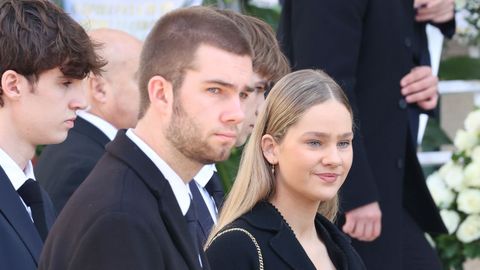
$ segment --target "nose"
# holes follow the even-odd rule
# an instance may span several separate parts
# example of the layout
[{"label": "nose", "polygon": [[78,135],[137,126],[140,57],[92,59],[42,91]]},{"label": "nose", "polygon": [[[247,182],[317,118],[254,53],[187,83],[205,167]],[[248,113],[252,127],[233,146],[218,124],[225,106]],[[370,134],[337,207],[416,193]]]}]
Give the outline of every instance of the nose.
[{"label": "nose", "polygon": [[86,108],[88,104],[87,101],[86,94],[82,87],[80,83],[75,86],[75,89],[72,89],[71,93],[72,93],[69,104],[69,108],[73,110],[82,110]]},{"label": "nose", "polygon": [[238,95],[232,97],[230,102],[225,106],[225,110],[221,116],[221,121],[230,125],[236,125],[242,123],[245,118],[245,109],[243,105],[242,107],[242,103]]},{"label": "nose", "polygon": [[342,157],[339,150],[335,144],[327,148],[325,154],[322,159],[322,161],[323,165],[328,166],[336,167],[342,165],[343,161]]}]

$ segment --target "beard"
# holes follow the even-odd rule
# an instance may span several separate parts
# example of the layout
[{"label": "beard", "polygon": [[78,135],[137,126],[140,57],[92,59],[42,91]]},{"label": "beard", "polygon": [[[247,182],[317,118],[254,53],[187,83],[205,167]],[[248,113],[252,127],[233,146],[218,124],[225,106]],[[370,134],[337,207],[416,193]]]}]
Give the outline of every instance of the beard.
[{"label": "beard", "polygon": [[228,159],[232,146],[221,145],[217,147],[211,145],[207,142],[207,138],[202,138],[201,136],[202,132],[199,126],[192,117],[188,115],[176,97],[174,99],[172,118],[166,132],[166,139],[170,141],[173,146],[178,151],[186,157],[192,160],[194,160],[202,164],[210,164]]}]

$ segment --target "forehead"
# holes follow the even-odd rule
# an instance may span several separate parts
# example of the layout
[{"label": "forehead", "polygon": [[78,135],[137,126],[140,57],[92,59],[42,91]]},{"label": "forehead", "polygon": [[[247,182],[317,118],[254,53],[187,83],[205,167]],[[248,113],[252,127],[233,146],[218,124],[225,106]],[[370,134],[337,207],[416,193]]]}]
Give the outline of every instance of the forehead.
[{"label": "forehead", "polygon": [[237,88],[243,88],[250,84],[253,72],[252,69],[252,62],[250,56],[240,56],[209,45],[200,45],[195,54],[193,62],[193,69],[203,80],[220,80],[233,85]]},{"label": "forehead", "polygon": [[347,133],[352,131],[352,121],[350,113],[345,106],[341,103],[332,99],[322,103],[313,106],[305,111],[305,113],[301,116],[296,124],[292,127],[292,131],[295,130],[300,133],[309,132],[318,132],[335,136]]}]

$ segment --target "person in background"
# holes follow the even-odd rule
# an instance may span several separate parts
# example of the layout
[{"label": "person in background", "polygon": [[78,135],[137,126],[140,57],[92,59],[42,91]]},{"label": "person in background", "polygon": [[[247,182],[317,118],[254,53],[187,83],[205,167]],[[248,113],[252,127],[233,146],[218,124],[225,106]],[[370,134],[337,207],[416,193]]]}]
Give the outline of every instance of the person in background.
[{"label": "person in background", "polygon": [[220,269],[338,269],[366,269],[359,256],[351,246],[349,240],[332,222],[335,218],[338,205],[337,192],[345,180],[352,164],[353,116],[348,100],[340,87],[322,71],[302,70],[291,73],[276,83],[268,97],[264,108],[260,114],[244,152],[237,177],[220,214],[218,225],[211,234],[207,246],[206,253],[213,270]]},{"label": "person in background", "polygon": [[[231,10],[226,10],[218,9],[216,11],[234,21],[237,26],[244,35],[252,47],[254,55],[252,60],[254,73],[249,87],[244,91],[240,93],[242,101],[242,107],[245,113],[245,118],[243,122],[237,125],[238,133],[236,144],[237,148],[243,146],[251,132],[255,122],[259,110],[265,99],[265,93],[271,86],[275,82],[289,71],[288,61],[281,51],[272,28],[265,22],[257,18],[250,16],[241,14]],[[194,178],[195,181],[190,182],[194,204],[196,206],[199,220],[200,234],[198,239],[203,247],[214,224],[216,223],[218,212],[223,203],[224,197],[224,189],[220,177],[214,164],[209,164],[204,166],[201,170]],[[218,170],[222,175],[226,181],[232,181],[236,173],[240,155],[237,151],[232,151],[235,153],[226,161],[218,164]]]},{"label": "person in background", "polygon": [[135,127],[138,117],[140,102],[140,94],[137,84],[137,72],[142,44],[140,40],[122,31],[111,29],[97,29],[89,33],[90,38],[97,43],[101,43],[103,47],[97,48],[97,53],[108,62],[100,75],[92,74],[84,79],[83,86],[85,90],[89,106],[87,110],[77,112],[78,117],[74,126],[63,143],[55,145],[51,145],[44,148],[35,167],[35,171],[39,182],[45,189],[50,196],[57,211],[61,211],[68,199],[89,174],[105,151],[105,145],[115,137],[117,130]]},{"label": "person in background", "polygon": [[101,68],[104,64],[95,52],[94,47],[83,28],[52,2],[44,0],[5,0],[0,2],[0,72],[1,76],[0,99],[0,269],[25,270],[36,270],[44,241],[54,221],[56,215],[51,201],[47,194],[39,185],[35,179],[31,160],[38,145],[61,143],[67,137],[67,133],[74,125],[76,116],[74,111],[86,107],[86,102],[81,86],[81,80],[90,73],[99,74]]},{"label": "person in background", "polygon": [[452,25],[454,9],[453,0],[400,1],[371,1],[361,0],[350,2],[333,0],[303,1],[286,0],[283,7],[278,36],[283,49],[294,69],[321,68],[330,74],[345,89],[357,118],[358,128],[353,146],[355,159],[348,180],[341,190],[341,209],[344,214],[339,223],[343,231],[353,238],[352,243],[364,261],[368,269],[376,270],[419,269],[441,269],[440,262],[434,250],[424,236],[425,232],[439,233],[447,232],[426,185],[422,170],[416,155],[416,144],[412,129],[418,127],[418,118],[414,124],[413,110],[431,110],[438,104],[437,79],[426,64],[424,57],[429,57],[426,40],[421,40],[422,30],[419,22],[430,22],[447,29]]},{"label": "person in background", "polygon": [[244,145],[253,128],[259,111],[265,99],[265,95],[276,81],[290,72],[290,67],[288,61],[282,52],[275,36],[275,32],[270,25],[260,19],[251,16],[245,15],[229,10],[219,10],[217,11],[233,20],[240,29],[250,43],[254,52],[253,65],[254,74],[251,86],[248,92],[244,94],[244,100],[242,105],[245,111],[245,120],[237,126],[239,133],[236,144],[236,148],[232,151],[232,155],[227,161],[216,164],[219,173],[224,181],[226,189],[230,188],[236,175],[241,154]]},{"label": "person in background", "polygon": [[236,125],[244,119],[244,113],[241,107],[240,93],[249,85],[252,75],[251,47],[240,31],[231,20],[206,7],[189,7],[175,10],[162,16],[148,35],[141,52],[139,74],[139,85],[141,100],[139,121],[134,129],[119,131],[113,141],[107,145],[106,152],[87,178],[71,197],[60,214],[46,242],[39,266],[39,270],[114,269],[165,269],[186,270],[209,269],[208,262],[196,239],[198,235],[197,216],[188,184],[205,164],[210,164],[227,159],[237,137]]}]

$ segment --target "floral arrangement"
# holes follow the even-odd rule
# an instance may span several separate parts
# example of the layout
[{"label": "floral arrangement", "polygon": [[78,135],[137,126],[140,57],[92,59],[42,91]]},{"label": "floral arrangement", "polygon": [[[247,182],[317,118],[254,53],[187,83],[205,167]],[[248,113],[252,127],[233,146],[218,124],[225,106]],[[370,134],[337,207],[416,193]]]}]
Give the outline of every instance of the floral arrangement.
[{"label": "floral arrangement", "polygon": [[438,252],[445,266],[445,269],[463,269],[463,263],[466,259],[473,258],[480,258],[480,109],[476,109],[467,116],[464,123],[464,129],[458,130],[454,140],[454,144],[457,150],[453,154],[451,160],[427,178],[427,184],[434,200],[440,210],[440,214],[448,230],[448,234],[444,235],[435,236],[434,241]]},{"label": "floral arrangement", "polygon": [[480,0],[456,0],[455,2],[456,8],[458,12],[456,17],[457,23],[457,32],[461,42],[472,45],[480,46]]}]

